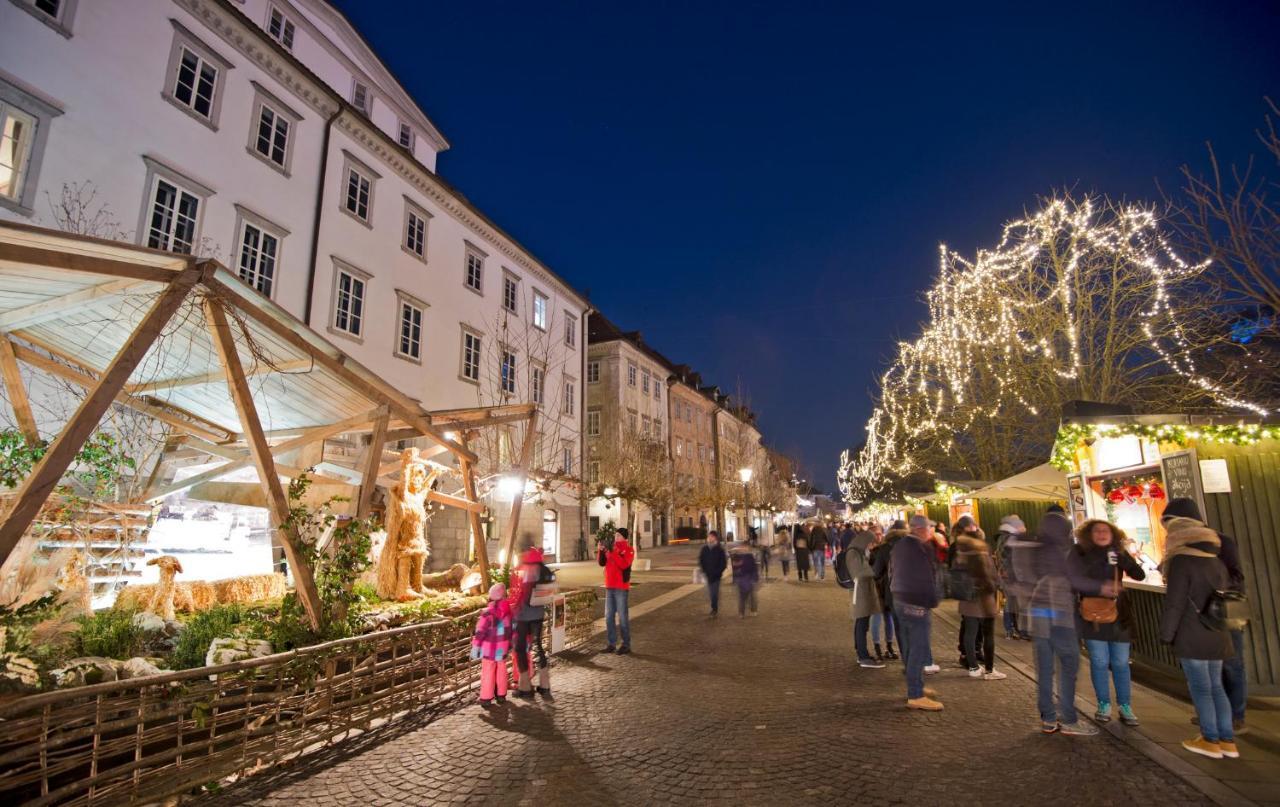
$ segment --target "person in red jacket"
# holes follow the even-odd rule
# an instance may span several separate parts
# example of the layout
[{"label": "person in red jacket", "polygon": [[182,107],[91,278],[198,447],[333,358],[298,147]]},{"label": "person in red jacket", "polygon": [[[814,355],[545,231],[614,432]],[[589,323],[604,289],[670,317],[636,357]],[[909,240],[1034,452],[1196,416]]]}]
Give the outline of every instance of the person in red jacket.
[{"label": "person in red jacket", "polygon": [[[604,568],[606,593],[605,614],[607,642],[603,652],[625,654],[631,653],[628,603],[631,569],[635,554],[633,547],[629,544],[629,534],[627,528],[619,528],[610,547],[602,543],[598,545],[598,564]],[[617,645],[619,628],[621,633],[621,646]]]}]

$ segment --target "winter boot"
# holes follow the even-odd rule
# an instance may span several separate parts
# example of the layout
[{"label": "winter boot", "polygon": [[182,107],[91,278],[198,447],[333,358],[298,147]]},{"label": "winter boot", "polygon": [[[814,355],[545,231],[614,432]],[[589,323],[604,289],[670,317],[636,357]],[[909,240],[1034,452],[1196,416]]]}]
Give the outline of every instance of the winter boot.
[{"label": "winter boot", "polygon": [[874,660],[877,662],[881,662],[884,660],[884,656],[882,654],[881,645],[878,643],[874,643]]},{"label": "winter boot", "polygon": [[885,658],[892,660],[899,660],[899,655],[895,652],[892,641],[886,643]]}]

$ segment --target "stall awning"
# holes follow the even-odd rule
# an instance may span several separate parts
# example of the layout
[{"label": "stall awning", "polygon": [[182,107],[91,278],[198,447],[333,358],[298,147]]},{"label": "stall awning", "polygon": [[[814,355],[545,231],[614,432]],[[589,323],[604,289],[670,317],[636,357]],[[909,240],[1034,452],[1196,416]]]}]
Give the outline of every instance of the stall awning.
[{"label": "stall awning", "polygon": [[971,492],[967,496],[979,499],[1003,499],[1025,501],[1043,501],[1064,500],[1068,497],[1066,475],[1048,463],[1046,463]]}]

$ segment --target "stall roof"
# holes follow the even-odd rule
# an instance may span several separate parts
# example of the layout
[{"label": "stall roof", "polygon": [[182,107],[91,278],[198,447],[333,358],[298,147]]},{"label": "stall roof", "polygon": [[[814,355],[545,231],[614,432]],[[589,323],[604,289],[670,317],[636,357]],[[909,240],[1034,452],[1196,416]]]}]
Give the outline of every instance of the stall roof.
[{"label": "stall roof", "polygon": [[1042,501],[1065,500],[1068,496],[1066,475],[1048,463],[1047,463],[970,492],[966,495],[977,499],[992,498],[1025,501]]}]

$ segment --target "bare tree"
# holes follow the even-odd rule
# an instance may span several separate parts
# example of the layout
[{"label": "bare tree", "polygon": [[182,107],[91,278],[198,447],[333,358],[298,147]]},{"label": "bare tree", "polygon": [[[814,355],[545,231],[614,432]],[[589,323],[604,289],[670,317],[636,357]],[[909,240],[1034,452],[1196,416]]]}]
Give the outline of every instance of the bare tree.
[{"label": "bare tree", "polygon": [[599,463],[598,489],[594,493],[602,496],[607,488],[615,491],[614,496],[627,504],[627,527],[635,534],[636,505],[641,504],[656,512],[665,512],[672,504],[674,492],[672,486],[665,442],[648,434],[643,434],[622,423],[610,423],[608,431],[601,432],[609,438],[596,441],[591,459]]}]

